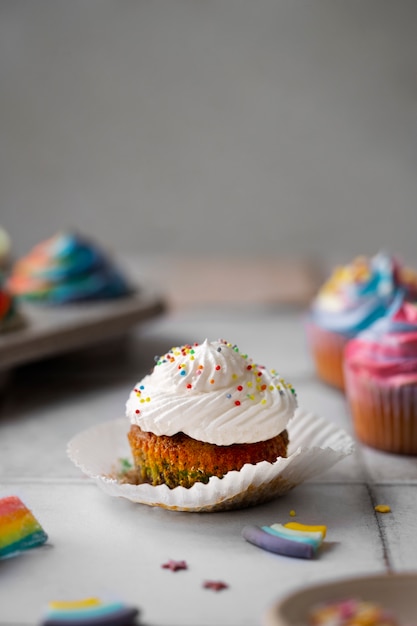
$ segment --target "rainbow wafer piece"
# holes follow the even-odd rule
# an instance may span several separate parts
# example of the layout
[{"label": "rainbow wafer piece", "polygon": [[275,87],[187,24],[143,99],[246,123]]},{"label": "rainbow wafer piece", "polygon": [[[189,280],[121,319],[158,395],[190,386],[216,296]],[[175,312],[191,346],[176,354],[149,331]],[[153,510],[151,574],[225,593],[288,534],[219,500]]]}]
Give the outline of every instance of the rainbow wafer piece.
[{"label": "rainbow wafer piece", "polygon": [[72,601],[53,601],[48,603],[48,608],[43,622],[40,626],[69,626],[73,625],[80,626],[132,626],[136,623],[135,619],[139,612],[138,609],[126,607],[122,602],[102,602],[99,598],[91,597],[82,600]]},{"label": "rainbow wafer piece", "polygon": [[291,523],[283,525],[278,522],[269,526],[245,526],[242,531],[242,536],[249,542],[259,547],[268,551],[287,556],[310,559],[314,557],[323,541],[327,530],[325,526],[310,526],[297,523]]},{"label": "rainbow wafer piece", "polygon": [[9,496],[0,499],[0,559],[13,556],[21,552],[41,545],[46,542],[48,537],[39,523],[35,518],[31,512],[17,496]]}]

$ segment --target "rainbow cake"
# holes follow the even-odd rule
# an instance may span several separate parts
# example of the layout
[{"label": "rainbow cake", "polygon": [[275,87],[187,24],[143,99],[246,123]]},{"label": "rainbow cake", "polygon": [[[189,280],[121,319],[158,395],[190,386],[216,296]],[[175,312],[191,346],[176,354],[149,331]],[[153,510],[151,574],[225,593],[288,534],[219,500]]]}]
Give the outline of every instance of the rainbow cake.
[{"label": "rainbow cake", "polygon": [[417,298],[417,273],[405,267],[392,257],[380,252],[372,258],[358,257],[350,264],[335,269],[327,282],[321,288],[311,306],[307,321],[307,337],[318,377],[323,381],[340,389],[344,390],[343,356],[346,343],[360,332],[366,329],[376,320],[384,316],[390,307],[398,292],[403,290]]},{"label": "rainbow cake", "polygon": [[348,343],[345,353],[345,374],[347,399],[349,404],[357,437],[365,444],[388,452],[417,455],[417,302],[409,301],[400,294],[386,315]]},{"label": "rainbow cake", "polygon": [[48,537],[39,523],[35,518],[31,512],[17,496],[8,496],[0,499],[0,559],[13,556],[23,551],[40,546],[46,542]]},{"label": "rainbow cake", "polygon": [[240,471],[245,464],[255,465],[263,460],[273,464],[279,457],[287,457],[288,435],[286,428],[297,407],[296,391],[274,370],[270,371],[253,361],[236,346],[223,340],[210,342],[206,339],[202,344],[186,345],[173,348],[157,360],[152,372],[134,386],[126,405],[126,414],[130,421],[128,438],[135,466],[136,483],[164,484],[171,488],[179,486],[189,488],[197,482],[207,483],[212,476],[222,477],[232,470]]},{"label": "rainbow cake", "polygon": [[129,608],[121,602],[104,602],[97,598],[94,597],[81,600],[73,601],[53,601],[48,603],[47,611],[40,626],[69,626],[73,625],[80,626],[132,626],[136,623],[135,619],[139,612],[136,608]]},{"label": "rainbow cake", "polygon": [[77,234],[62,232],[37,245],[24,257],[15,263],[8,282],[8,287],[13,294],[28,301],[57,305],[76,302],[116,298],[129,294],[131,290],[121,273],[99,247],[88,239]]},{"label": "rainbow cake", "polygon": [[24,319],[19,309],[16,299],[4,285],[4,280],[0,273],[0,333],[18,329],[24,325]]}]

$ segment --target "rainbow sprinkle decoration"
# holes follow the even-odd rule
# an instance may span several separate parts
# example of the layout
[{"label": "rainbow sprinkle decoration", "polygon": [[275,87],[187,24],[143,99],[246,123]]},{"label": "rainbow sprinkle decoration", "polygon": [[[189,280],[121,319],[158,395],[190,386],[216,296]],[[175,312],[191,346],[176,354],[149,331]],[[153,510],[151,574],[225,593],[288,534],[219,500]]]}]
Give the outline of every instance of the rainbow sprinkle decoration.
[{"label": "rainbow sprinkle decoration", "polygon": [[13,495],[0,499],[0,559],[14,556],[21,552],[41,545],[46,542],[48,537],[39,523],[35,518],[31,512],[18,497]]},{"label": "rainbow sprinkle decoration", "polygon": [[69,626],[73,625],[82,626],[132,626],[136,623],[135,619],[139,612],[138,609],[126,607],[122,602],[104,602],[95,597],[90,597],[85,599],[72,601],[53,601],[49,602],[45,618],[40,626]]},{"label": "rainbow sprinkle decoration", "polygon": [[276,523],[269,526],[245,526],[242,531],[242,536],[249,542],[261,548],[274,553],[292,557],[304,558],[309,559],[314,557],[323,541],[326,534],[327,529],[325,525],[315,526],[307,525],[295,522],[284,524]]}]

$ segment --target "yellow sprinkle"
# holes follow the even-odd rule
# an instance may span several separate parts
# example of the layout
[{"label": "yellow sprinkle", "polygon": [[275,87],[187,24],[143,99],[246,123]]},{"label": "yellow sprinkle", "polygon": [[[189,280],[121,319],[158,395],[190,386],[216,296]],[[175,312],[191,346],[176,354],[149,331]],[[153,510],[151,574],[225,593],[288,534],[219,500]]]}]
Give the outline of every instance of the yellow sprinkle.
[{"label": "yellow sprinkle", "polygon": [[283,525],[286,526],[285,527],[296,530],[310,532],[320,532],[323,534],[323,538],[326,536],[327,528],[325,525],[307,525],[296,522],[290,522]]},{"label": "yellow sprinkle", "polygon": [[250,380],[248,383],[247,381],[247,386],[250,387],[252,387],[252,383]]},{"label": "yellow sprinkle", "polygon": [[150,402],[151,400],[150,396],[149,398],[148,396],[146,399],[146,402]]},{"label": "yellow sprinkle", "polygon": [[290,510],[289,514],[291,517],[295,517],[296,515],[296,514],[295,510]]},{"label": "yellow sprinkle", "polygon": [[75,601],[52,601],[48,602],[48,606],[52,609],[62,610],[69,609],[74,609],[95,606],[102,604],[98,598],[86,598],[86,599]]},{"label": "yellow sprinkle", "polygon": [[270,391],[273,391],[274,390],[274,386],[272,385],[270,385],[269,388]]},{"label": "yellow sprinkle", "polygon": [[232,374],[232,378],[235,380],[237,378],[237,374],[233,373],[235,374]]},{"label": "yellow sprinkle", "polygon": [[142,397],[140,401],[142,403],[144,403],[145,401]]},{"label": "yellow sprinkle", "polygon": [[195,357],[194,356],[190,356],[190,360],[195,360]]},{"label": "yellow sprinkle", "polygon": [[391,509],[389,505],[381,504],[379,505],[377,505],[374,507],[375,511],[376,511],[380,513],[386,513],[391,512]]},{"label": "yellow sprinkle", "polygon": [[262,399],[261,402],[262,406],[263,405],[267,403],[266,399]]}]

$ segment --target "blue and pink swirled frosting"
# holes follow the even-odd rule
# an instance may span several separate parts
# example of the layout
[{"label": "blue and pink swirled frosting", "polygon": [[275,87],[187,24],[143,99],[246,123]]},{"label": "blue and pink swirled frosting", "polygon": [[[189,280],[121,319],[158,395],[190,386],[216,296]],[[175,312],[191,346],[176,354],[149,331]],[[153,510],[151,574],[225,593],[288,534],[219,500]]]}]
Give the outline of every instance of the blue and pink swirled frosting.
[{"label": "blue and pink swirled frosting", "polygon": [[88,239],[77,234],[63,232],[56,235],[34,247],[29,253],[15,264],[8,282],[8,287],[13,294],[26,300],[57,304],[114,298],[126,295],[132,291],[122,274],[114,265],[106,254],[98,246]]},{"label": "blue and pink swirled frosting", "polygon": [[328,280],[320,290],[313,303],[310,312],[310,320],[321,328],[350,338],[367,328],[378,319],[386,315],[399,291],[403,291],[417,300],[417,272],[401,264],[393,257],[383,253],[379,253],[371,258],[361,257],[356,258],[351,264],[336,268]]},{"label": "blue and pink swirled frosting", "polygon": [[403,295],[399,294],[387,314],[369,327],[348,343],[345,354],[346,366],[357,375],[369,377],[381,383],[396,387],[417,383],[417,301],[408,301]]}]

